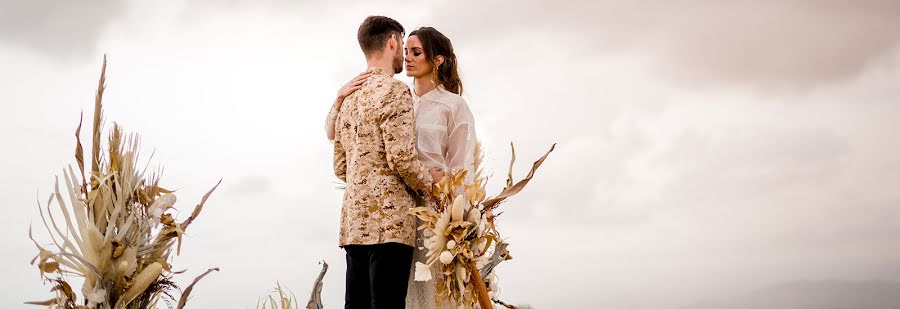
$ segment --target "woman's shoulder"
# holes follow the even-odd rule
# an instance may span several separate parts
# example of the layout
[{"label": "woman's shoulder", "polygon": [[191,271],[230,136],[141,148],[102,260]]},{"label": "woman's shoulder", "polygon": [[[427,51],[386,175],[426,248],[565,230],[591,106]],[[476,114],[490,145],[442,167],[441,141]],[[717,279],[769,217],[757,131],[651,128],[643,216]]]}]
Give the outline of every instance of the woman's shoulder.
[{"label": "woman's shoulder", "polygon": [[448,107],[448,111],[452,118],[458,121],[472,122],[474,117],[470,109],[466,100],[461,95],[447,91],[442,89],[440,99],[444,105]]},{"label": "woman's shoulder", "polygon": [[468,108],[466,100],[460,95],[446,90],[440,87],[438,96],[434,99],[439,102],[449,106],[454,109],[461,108]]}]

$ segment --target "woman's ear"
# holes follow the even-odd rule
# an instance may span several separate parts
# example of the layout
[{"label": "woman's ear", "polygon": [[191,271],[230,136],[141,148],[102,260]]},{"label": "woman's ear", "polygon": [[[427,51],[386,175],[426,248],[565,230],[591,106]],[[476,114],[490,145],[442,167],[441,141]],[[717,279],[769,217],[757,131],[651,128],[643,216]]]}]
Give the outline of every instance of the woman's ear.
[{"label": "woman's ear", "polygon": [[435,66],[439,67],[444,61],[444,57],[440,55],[437,55],[435,58]]}]

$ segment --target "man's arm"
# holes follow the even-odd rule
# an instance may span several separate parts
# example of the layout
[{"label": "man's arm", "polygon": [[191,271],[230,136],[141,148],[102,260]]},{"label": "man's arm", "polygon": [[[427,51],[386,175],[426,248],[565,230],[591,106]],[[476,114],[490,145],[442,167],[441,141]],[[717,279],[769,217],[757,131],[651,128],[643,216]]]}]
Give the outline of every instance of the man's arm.
[{"label": "man's arm", "polygon": [[334,142],[337,137],[335,128],[336,118],[341,106],[344,99],[343,97],[337,97],[330,110],[326,117],[325,126],[325,130],[328,140]]},{"label": "man's arm", "polygon": [[[334,150],[333,165],[336,176],[340,179],[346,183],[346,166],[347,168],[346,159],[346,153],[344,148],[339,138],[334,138]],[[336,128],[334,131],[338,131]],[[334,128],[334,126],[331,127]]]},{"label": "man's arm", "polygon": [[407,87],[402,82],[392,82],[390,92],[385,98],[385,106],[380,125],[385,146],[387,160],[390,168],[396,171],[407,185],[421,195],[431,191],[432,178],[418,159],[416,144],[415,123],[412,100]]}]

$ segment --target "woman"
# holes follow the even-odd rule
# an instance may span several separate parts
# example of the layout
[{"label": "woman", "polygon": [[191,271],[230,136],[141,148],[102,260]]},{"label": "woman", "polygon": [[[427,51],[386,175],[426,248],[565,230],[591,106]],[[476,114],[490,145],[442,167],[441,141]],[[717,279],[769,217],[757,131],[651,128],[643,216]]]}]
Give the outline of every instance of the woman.
[{"label": "woman", "polygon": [[[458,74],[458,62],[451,43],[447,37],[432,27],[422,27],[410,33],[406,42],[405,57],[406,75],[414,78],[411,90],[416,116],[417,148],[420,160],[437,181],[443,171],[449,171],[448,175],[457,170],[467,169],[471,180],[475,143],[474,118],[464,99],[460,96],[464,88]],[[438,308],[435,304],[435,282],[417,282],[410,278],[406,308]],[[346,84],[340,91],[326,122],[326,133],[331,141],[334,134],[334,117],[344,98],[359,89],[369,74],[364,72]],[[427,251],[416,248],[413,264],[417,261],[425,262],[425,255]],[[421,234],[417,234],[418,247],[424,247]]]}]

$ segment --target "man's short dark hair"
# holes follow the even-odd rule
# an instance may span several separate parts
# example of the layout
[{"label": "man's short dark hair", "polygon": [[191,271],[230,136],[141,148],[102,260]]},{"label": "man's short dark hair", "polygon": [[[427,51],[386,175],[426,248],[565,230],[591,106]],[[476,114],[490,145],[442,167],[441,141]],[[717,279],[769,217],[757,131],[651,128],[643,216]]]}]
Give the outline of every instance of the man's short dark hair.
[{"label": "man's short dark hair", "polygon": [[385,44],[392,34],[396,34],[401,40],[405,33],[403,26],[398,22],[388,17],[382,16],[369,16],[363,21],[358,30],[358,41],[362,50],[367,57],[382,50]]}]

